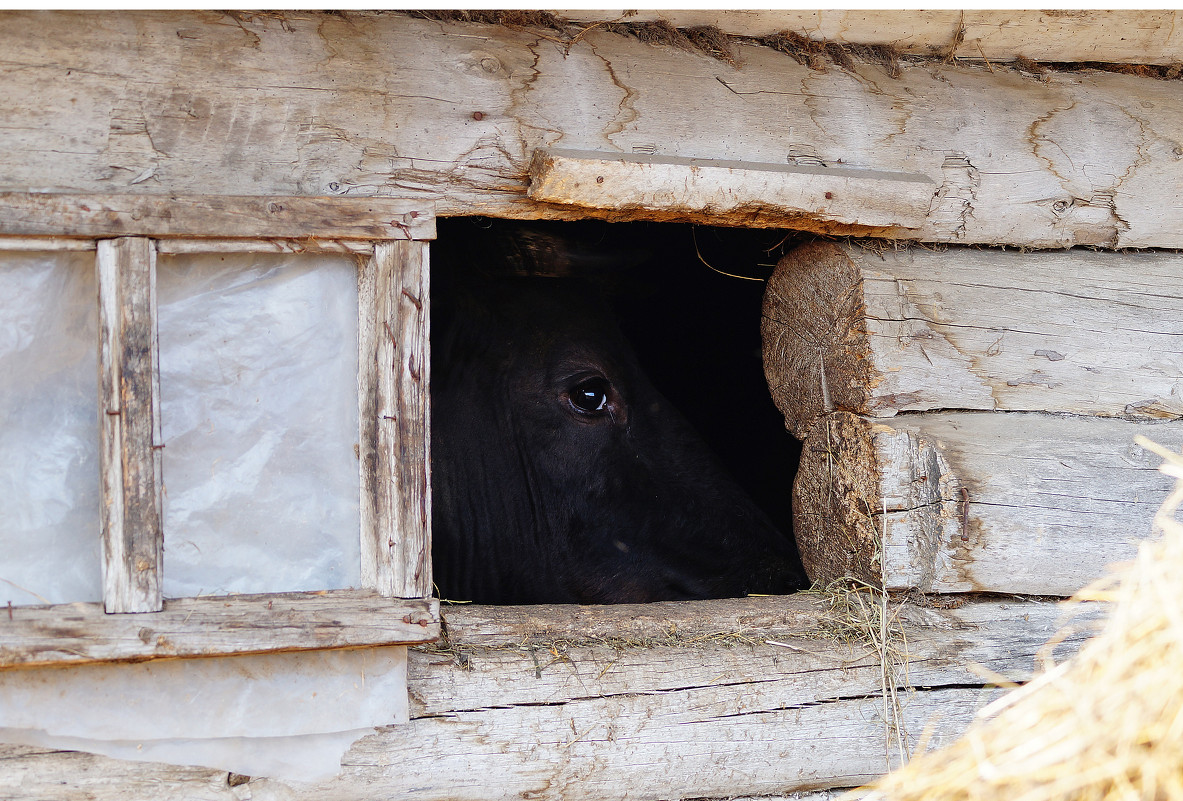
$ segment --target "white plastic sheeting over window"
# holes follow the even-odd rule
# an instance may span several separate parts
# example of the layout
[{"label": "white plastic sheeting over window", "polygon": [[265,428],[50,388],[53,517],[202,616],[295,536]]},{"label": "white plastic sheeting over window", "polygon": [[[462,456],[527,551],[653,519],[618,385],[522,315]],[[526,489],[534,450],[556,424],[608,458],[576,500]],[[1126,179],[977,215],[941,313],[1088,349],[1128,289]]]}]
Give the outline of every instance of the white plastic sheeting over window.
[{"label": "white plastic sheeting over window", "polygon": [[99,526],[97,294],[93,253],[59,252],[32,253],[0,252],[0,604],[35,604],[101,600]]},{"label": "white plastic sheeting over window", "polygon": [[328,589],[358,587],[360,554],[357,367],[357,261],[352,256],[269,254],[160,256],[157,277],[162,409],[164,501],[164,591],[165,597]]},{"label": "white plastic sheeting over window", "polygon": [[[166,597],[331,589],[360,585],[357,362],[357,262],[353,256],[290,254],[160,256],[157,279],[165,519],[164,589]],[[93,252],[8,253],[0,253],[0,548],[0,605],[101,601],[99,538],[97,298]]]},{"label": "white plastic sheeting over window", "polygon": [[[348,255],[163,255],[156,260],[164,494],[164,589],[166,597],[331,589],[359,586],[358,339],[357,261]],[[406,648],[397,647],[0,671],[0,741],[89,751],[123,758],[168,761],[299,780],[334,774],[348,745],[377,726],[407,721]],[[0,602],[18,604],[100,601],[97,331],[95,253],[0,253]]]},{"label": "white plastic sheeting over window", "polygon": [[92,752],[124,759],[201,765],[249,775],[306,781],[337,774],[341,757],[353,741],[373,732],[373,727],[408,721],[405,646],[383,648],[275,654],[0,672],[0,741]]}]

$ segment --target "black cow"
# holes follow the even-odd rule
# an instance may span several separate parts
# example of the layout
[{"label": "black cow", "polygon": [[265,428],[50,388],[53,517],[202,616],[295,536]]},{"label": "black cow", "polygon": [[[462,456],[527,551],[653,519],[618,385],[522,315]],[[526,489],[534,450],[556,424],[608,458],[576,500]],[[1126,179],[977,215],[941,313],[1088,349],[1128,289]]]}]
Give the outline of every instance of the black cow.
[{"label": "black cow", "polygon": [[492,277],[484,275],[433,295],[433,565],[441,597],[487,603],[608,603],[707,598],[790,592],[807,584],[790,542],[720,468],[694,431],[646,378],[603,301],[592,288],[572,278]]}]

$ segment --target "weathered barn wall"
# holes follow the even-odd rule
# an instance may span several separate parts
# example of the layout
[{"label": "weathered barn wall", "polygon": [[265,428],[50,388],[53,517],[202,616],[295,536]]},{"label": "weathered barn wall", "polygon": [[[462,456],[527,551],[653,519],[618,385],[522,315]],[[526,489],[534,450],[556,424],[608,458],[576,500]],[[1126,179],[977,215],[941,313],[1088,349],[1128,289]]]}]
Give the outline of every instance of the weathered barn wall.
[{"label": "weathered barn wall", "polygon": [[1109,253],[1080,250],[1032,253],[963,247],[881,249],[820,241],[789,252],[767,284],[762,325],[768,383],[790,429],[806,440],[794,491],[794,531],[811,579],[827,582],[850,574],[881,587],[937,592],[996,592],[1069,595],[1105,574],[1107,565],[1132,558],[1167,490],[1135,436],[1142,434],[1173,448],[1183,444],[1183,355],[1179,352],[1178,298],[1183,295],[1183,261],[1175,253]]},{"label": "weathered barn wall", "polygon": [[[409,679],[412,699],[411,724],[386,728],[356,743],[342,761],[342,775],[319,785],[297,785],[203,769],[119,761],[85,754],[0,745],[0,786],[12,801],[135,799],[351,799],[355,798],[474,799],[651,799],[769,794],[860,784],[881,773],[895,747],[897,721],[907,749],[924,737],[934,746],[958,734],[975,711],[994,696],[972,664],[1020,682],[1029,677],[1037,652],[1062,621],[1062,609],[1051,603],[982,600],[949,610],[903,606],[895,636],[907,644],[907,679],[915,690],[900,691],[898,712],[885,713],[880,654],[845,635],[821,598],[801,596],[613,607],[454,608],[446,612],[447,647],[412,651]],[[1076,650],[1084,633],[1076,633],[1056,653],[1057,659]]]},{"label": "weathered barn wall", "polygon": [[[122,195],[376,196],[435,200],[441,215],[682,220],[960,243],[1049,247],[1183,247],[1183,109],[1178,82],[1103,72],[1034,72],[991,65],[986,32],[966,40],[982,46],[980,65],[938,60],[904,66],[896,79],[872,64],[818,72],[768,47],[737,41],[734,63],[593,28],[574,38],[545,30],[432,21],[396,14],[153,12],[6,12],[1,26],[0,191]],[[448,612],[449,648],[415,651],[411,664],[412,724],[380,731],[354,745],[337,779],[314,787],[30,747],[0,746],[0,788],[13,798],[259,799],[389,797],[667,798],[767,794],[858,784],[886,767],[894,715],[884,715],[882,657],[857,646],[835,645],[819,602],[805,597],[698,607],[583,612],[540,610],[545,626],[502,609]],[[541,202],[527,195],[531,161],[540,147],[907,174],[932,182],[935,192],[924,218],[902,225],[861,225],[807,212],[788,214],[754,206],[728,212],[645,207],[623,196],[627,212]],[[900,703],[909,747],[931,721],[936,742],[961,730],[984,696],[972,661],[1023,681],[1039,646],[1055,630],[1056,610],[1037,601],[993,601],[944,610],[908,606],[905,616],[911,687]],[[932,501],[941,526],[964,518],[956,493]],[[1030,268],[1059,275],[1059,262],[1043,257]],[[1175,59],[1166,43],[1149,62]],[[1045,59],[1048,50],[1010,53]],[[996,461],[974,466],[989,477]],[[911,554],[900,562],[922,574]]]},{"label": "weathered barn wall", "polygon": [[1183,418],[1183,347],[1183,255],[1167,252],[1117,253],[1098,251],[1026,252],[968,248],[892,248],[879,242],[858,246],[821,242],[792,251],[768,283],[762,325],[768,346],[765,361],[769,387],[791,430],[802,437],[820,414],[836,408],[876,417],[928,410],[1045,411],[1136,419]]},{"label": "weathered barn wall", "polygon": [[[817,72],[768,47],[737,45],[738,65],[592,28],[572,42],[543,31],[431,21],[395,14],[285,14],[8,12],[0,29],[0,51],[13,66],[3,77],[0,188],[20,190],[267,195],[381,195],[437,199],[440,213],[563,218],[587,213],[577,208],[539,204],[526,199],[527,173],[534,150],[543,146],[757,162],[866,168],[924,175],[939,187],[926,220],[918,229],[861,230],[923,240],[1056,247],[1079,245],[1174,247],[1183,244],[1183,111],[1176,82],[1097,72],[1033,74],[996,66],[935,63],[906,66],[895,80],[874,65]],[[714,223],[849,231],[840,225],[749,210],[723,217],[633,210],[629,217],[713,219]]]},{"label": "weathered barn wall", "polygon": [[1150,422],[1039,413],[935,412],[877,420],[838,411],[819,419],[808,432],[794,488],[794,533],[810,578],[824,583],[850,575],[890,590],[918,589],[924,592],[986,592],[1068,596],[1105,575],[1110,565],[1133,558],[1139,542],[1150,535],[1154,512],[1169,493],[1150,456],[1133,441],[1140,434],[1174,448],[1183,445],[1183,426],[1176,421]]}]

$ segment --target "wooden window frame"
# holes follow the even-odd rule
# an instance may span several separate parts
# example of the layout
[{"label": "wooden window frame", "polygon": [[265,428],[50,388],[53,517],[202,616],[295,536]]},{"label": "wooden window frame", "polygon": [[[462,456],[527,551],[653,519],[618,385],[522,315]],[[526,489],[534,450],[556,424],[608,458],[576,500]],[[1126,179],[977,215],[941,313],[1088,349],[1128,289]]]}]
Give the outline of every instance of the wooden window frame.
[{"label": "wooden window frame", "polygon": [[[100,506],[104,602],[10,607],[0,625],[0,669],[333,648],[416,644],[436,640],[440,633],[439,601],[432,596],[430,553],[429,280],[428,242],[436,236],[432,203],[383,198],[102,195],[0,193],[0,250],[95,250],[99,301]],[[163,599],[162,590],[161,440],[155,286],[156,254],[344,252],[359,255],[359,462],[361,510],[361,589]]]}]

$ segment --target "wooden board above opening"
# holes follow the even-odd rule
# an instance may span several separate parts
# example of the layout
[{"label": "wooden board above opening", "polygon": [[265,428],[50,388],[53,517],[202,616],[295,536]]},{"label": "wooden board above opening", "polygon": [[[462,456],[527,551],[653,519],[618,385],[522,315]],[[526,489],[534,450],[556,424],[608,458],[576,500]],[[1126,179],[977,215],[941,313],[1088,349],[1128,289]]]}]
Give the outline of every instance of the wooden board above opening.
[{"label": "wooden board above opening", "polygon": [[938,187],[927,176],[895,172],[785,164],[773,164],[577,150],[539,149],[533,157],[528,195],[536,200],[580,207],[618,210],[642,209],[663,212],[732,214],[757,211],[790,219],[816,220],[883,229],[914,229],[923,225]]}]

